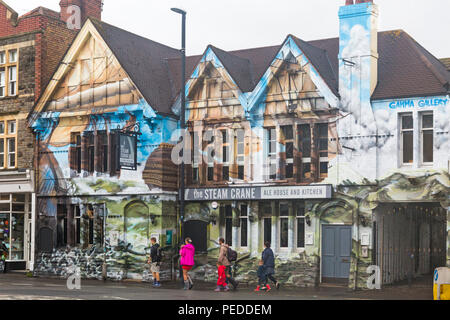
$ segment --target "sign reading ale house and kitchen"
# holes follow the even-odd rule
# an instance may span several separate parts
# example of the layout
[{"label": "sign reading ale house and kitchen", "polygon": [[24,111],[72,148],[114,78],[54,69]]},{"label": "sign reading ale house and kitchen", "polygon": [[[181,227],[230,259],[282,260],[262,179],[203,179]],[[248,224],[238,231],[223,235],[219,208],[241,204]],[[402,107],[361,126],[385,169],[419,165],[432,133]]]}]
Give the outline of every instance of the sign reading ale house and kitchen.
[{"label": "sign reading ale house and kitchen", "polygon": [[281,187],[277,186],[269,187],[235,187],[221,188],[199,189],[186,189],[185,201],[215,201],[222,200],[226,201],[235,200],[259,200],[282,199],[329,199],[332,195],[331,185],[317,185],[313,186],[289,186]]}]

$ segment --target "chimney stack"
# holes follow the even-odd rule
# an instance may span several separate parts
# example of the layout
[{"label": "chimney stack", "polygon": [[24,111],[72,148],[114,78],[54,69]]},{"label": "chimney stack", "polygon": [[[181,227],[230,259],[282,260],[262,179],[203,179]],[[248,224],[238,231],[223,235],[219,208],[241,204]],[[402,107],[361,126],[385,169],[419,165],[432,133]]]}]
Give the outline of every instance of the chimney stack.
[{"label": "chimney stack", "polygon": [[74,18],[75,11],[70,9],[71,6],[75,6],[79,8],[80,15],[79,20],[80,18],[80,28],[89,17],[101,20],[101,15],[103,4],[103,0],[60,0],[60,9],[61,7],[60,16],[61,20],[67,22],[71,19],[75,19]]}]

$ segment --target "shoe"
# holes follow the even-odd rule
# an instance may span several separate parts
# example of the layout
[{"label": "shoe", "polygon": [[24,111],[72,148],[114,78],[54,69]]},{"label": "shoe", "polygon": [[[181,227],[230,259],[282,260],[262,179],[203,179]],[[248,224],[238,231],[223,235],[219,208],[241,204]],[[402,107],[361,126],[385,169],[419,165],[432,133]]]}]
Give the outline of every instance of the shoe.
[{"label": "shoe", "polygon": [[225,292],[231,291],[230,290],[228,286],[227,285],[224,289]]},{"label": "shoe", "polygon": [[193,283],[189,283],[189,290],[193,290],[192,289],[194,285]]},{"label": "shoe", "polygon": [[255,288],[254,292],[260,292],[261,287],[258,285],[256,289]]},{"label": "shoe", "polygon": [[222,292],[221,287],[218,287],[213,291],[217,292],[221,292],[221,290]]},{"label": "shoe", "polygon": [[161,283],[159,282],[158,282],[153,286],[157,288],[161,287]]},{"label": "shoe", "polygon": [[268,284],[266,287],[266,293],[272,290],[271,289],[271,288]]},{"label": "shoe", "polygon": [[281,289],[280,288],[280,283],[277,281],[275,285],[277,290]]}]

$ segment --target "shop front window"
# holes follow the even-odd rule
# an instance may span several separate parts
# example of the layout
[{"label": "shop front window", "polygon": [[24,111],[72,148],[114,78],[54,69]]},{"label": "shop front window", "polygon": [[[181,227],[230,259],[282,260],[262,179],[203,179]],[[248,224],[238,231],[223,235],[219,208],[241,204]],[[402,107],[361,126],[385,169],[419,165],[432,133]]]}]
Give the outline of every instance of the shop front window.
[{"label": "shop front window", "polygon": [[280,248],[287,248],[288,246],[289,223],[289,206],[286,204],[281,204],[280,207]]},{"label": "shop front window", "polygon": [[25,258],[25,214],[25,195],[18,195],[2,194],[0,197],[0,241],[4,244],[0,244],[8,252],[5,252],[5,259],[9,261],[23,261]]}]

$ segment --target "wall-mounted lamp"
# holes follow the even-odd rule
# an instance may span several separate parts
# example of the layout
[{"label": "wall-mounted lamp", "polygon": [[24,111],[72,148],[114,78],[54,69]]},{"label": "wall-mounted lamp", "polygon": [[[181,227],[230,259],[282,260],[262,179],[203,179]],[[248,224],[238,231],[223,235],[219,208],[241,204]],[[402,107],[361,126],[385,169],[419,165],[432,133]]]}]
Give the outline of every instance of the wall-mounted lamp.
[{"label": "wall-mounted lamp", "polygon": [[156,225],[156,220],[157,216],[155,215],[150,215],[150,222],[152,225]]},{"label": "wall-mounted lamp", "polygon": [[306,216],[305,219],[306,224],[309,226],[311,226],[311,220],[310,216]]}]

